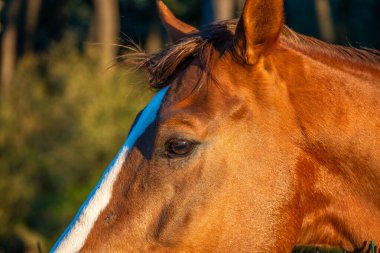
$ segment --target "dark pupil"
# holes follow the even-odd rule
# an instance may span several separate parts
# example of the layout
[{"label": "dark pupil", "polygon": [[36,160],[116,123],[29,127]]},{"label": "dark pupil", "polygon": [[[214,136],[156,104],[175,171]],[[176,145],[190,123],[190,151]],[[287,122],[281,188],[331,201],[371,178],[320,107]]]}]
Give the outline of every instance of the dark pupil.
[{"label": "dark pupil", "polygon": [[169,146],[169,153],[176,155],[185,155],[189,153],[192,149],[192,145],[193,146],[191,142],[184,140],[174,140],[176,141],[172,141]]}]

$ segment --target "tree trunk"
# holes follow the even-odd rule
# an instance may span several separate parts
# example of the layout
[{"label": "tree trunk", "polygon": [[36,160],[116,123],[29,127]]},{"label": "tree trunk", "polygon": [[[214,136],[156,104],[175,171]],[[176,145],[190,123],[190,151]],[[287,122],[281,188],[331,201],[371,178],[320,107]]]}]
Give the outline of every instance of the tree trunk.
[{"label": "tree trunk", "polygon": [[235,8],[236,0],[213,0],[214,11],[215,15],[215,19],[216,21],[232,19],[234,16],[234,12]]},{"label": "tree trunk", "polygon": [[157,22],[156,24],[152,24],[149,30],[148,36],[146,41],[146,45],[145,45],[147,52],[152,53],[156,52],[162,47],[162,43],[160,33],[160,28]]},{"label": "tree trunk", "polygon": [[28,0],[27,3],[26,24],[25,32],[26,30],[26,34],[25,51],[29,51],[33,50],[34,42],[34,37],[38,22],[39,15],[41,6],[41,0]]},{"label": "tree trunk", "polygon": [[216,21],[227,20],[233,18],[236,5],[238,1],[236,0],[203,0],[203,12],[202,23],[204,24],[208,24]]},{"label": "tree trunk", "polygon": [[103,67],[111,66],[115,58],[118,49],[116,45],[115,45],[118,41],[119,32],[120,26],[119,9],[117,0],[94,0],[96,25],[96,40],[100,43],[101,51],[101,62]]},{"label": "tree trunk", "polygon": [[[3,0],[0,0],[0,17],[4,16],[3,15],[3,11],[4,7],[5,4]],[[2,34],[4,28],[3,27],[3,23],[1,17],[0,20],[0,34]]]},{"label": "tree trunk", "polygon": [[334,30],[334,25],[332,16],[330,3],[329,0],[315,0],[316,13],[317,15],[318,22],[320,34],[323,40],[333,43],[336,42],[336,38]]},{"label": "tree trunk", "polygon": [[9,90],[11,83],[16,61],[17,49],[17,23],[20,9],[21,1],[19,0],[12,0],[10,3],[8,20],[5,21],[4,27],[4,31],[2,35],[1,44],[1,83],[0,87],[3,93],[5,93]]}]

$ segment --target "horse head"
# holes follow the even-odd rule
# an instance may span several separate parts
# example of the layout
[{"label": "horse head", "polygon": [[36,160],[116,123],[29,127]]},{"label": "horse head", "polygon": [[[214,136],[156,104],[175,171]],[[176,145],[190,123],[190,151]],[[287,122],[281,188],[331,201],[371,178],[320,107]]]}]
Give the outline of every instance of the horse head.
[{"label": "horse head", "polygon": [[357,249],[365,240],[380,239],[380,204],[379,85],[379,58],[367,52],[329,45],[295,33],[283,25],[283,0],[246,0],[241,19],[212,24],[199,30],[177,19],[161,1],[157,1],[160,16],[174,43],[160,52],[146,57],[140,65],[149,72],[152,87],[160,90],[152,101],[136,119],[126,143],[74,220],[54,248],[58,252],[148,252],[152,251],[175,252],[289,252],[297,244]]}]

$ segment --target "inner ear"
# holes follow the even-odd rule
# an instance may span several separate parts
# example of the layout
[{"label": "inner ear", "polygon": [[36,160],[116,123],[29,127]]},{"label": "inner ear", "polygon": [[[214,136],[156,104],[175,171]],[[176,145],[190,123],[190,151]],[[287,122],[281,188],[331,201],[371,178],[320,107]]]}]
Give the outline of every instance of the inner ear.
[{"label": "inner ear", "polygon": [[180,20],[176,18],[172,12],[169,9],[163,2],[162,0],[157,0],[157,6],[160,17],[162,22],[169,34],[173,42],[177,41],[181,39],[185,36],[190,33],[198,32],[198,29],[188,24],[187,24]]},{"label": "inner ear", "polygon": [[246,0],[244,7],[243,12],[238,24],[235,35],[235,51],[249,64],[255,64],[261,56],[268,53],[274,46],[277,42],[282,29],[284,16],[283,13],[283,0]]}]

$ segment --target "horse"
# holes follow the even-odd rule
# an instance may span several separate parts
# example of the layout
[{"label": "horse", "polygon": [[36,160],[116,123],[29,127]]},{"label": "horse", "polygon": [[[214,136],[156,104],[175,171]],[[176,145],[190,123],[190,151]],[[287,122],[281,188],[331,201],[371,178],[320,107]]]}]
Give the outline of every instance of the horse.
[{"label": "horse", "polygon": [[174,43],[154,54],[142,54],[130,60],[149,73],[150,86],[158,91],[156,96],[137,117],[125,144],[72,222],[54,246],[51,252],[291,252],[296,246],[363,252],[378,251],[374,244],[380,240],[380,52],[333,45],[296,33],[284,25],[283,0],[246,0],[240,19],[218,22],[198,29],[177,19],[161,0],[157,0],[158,12]]}]

